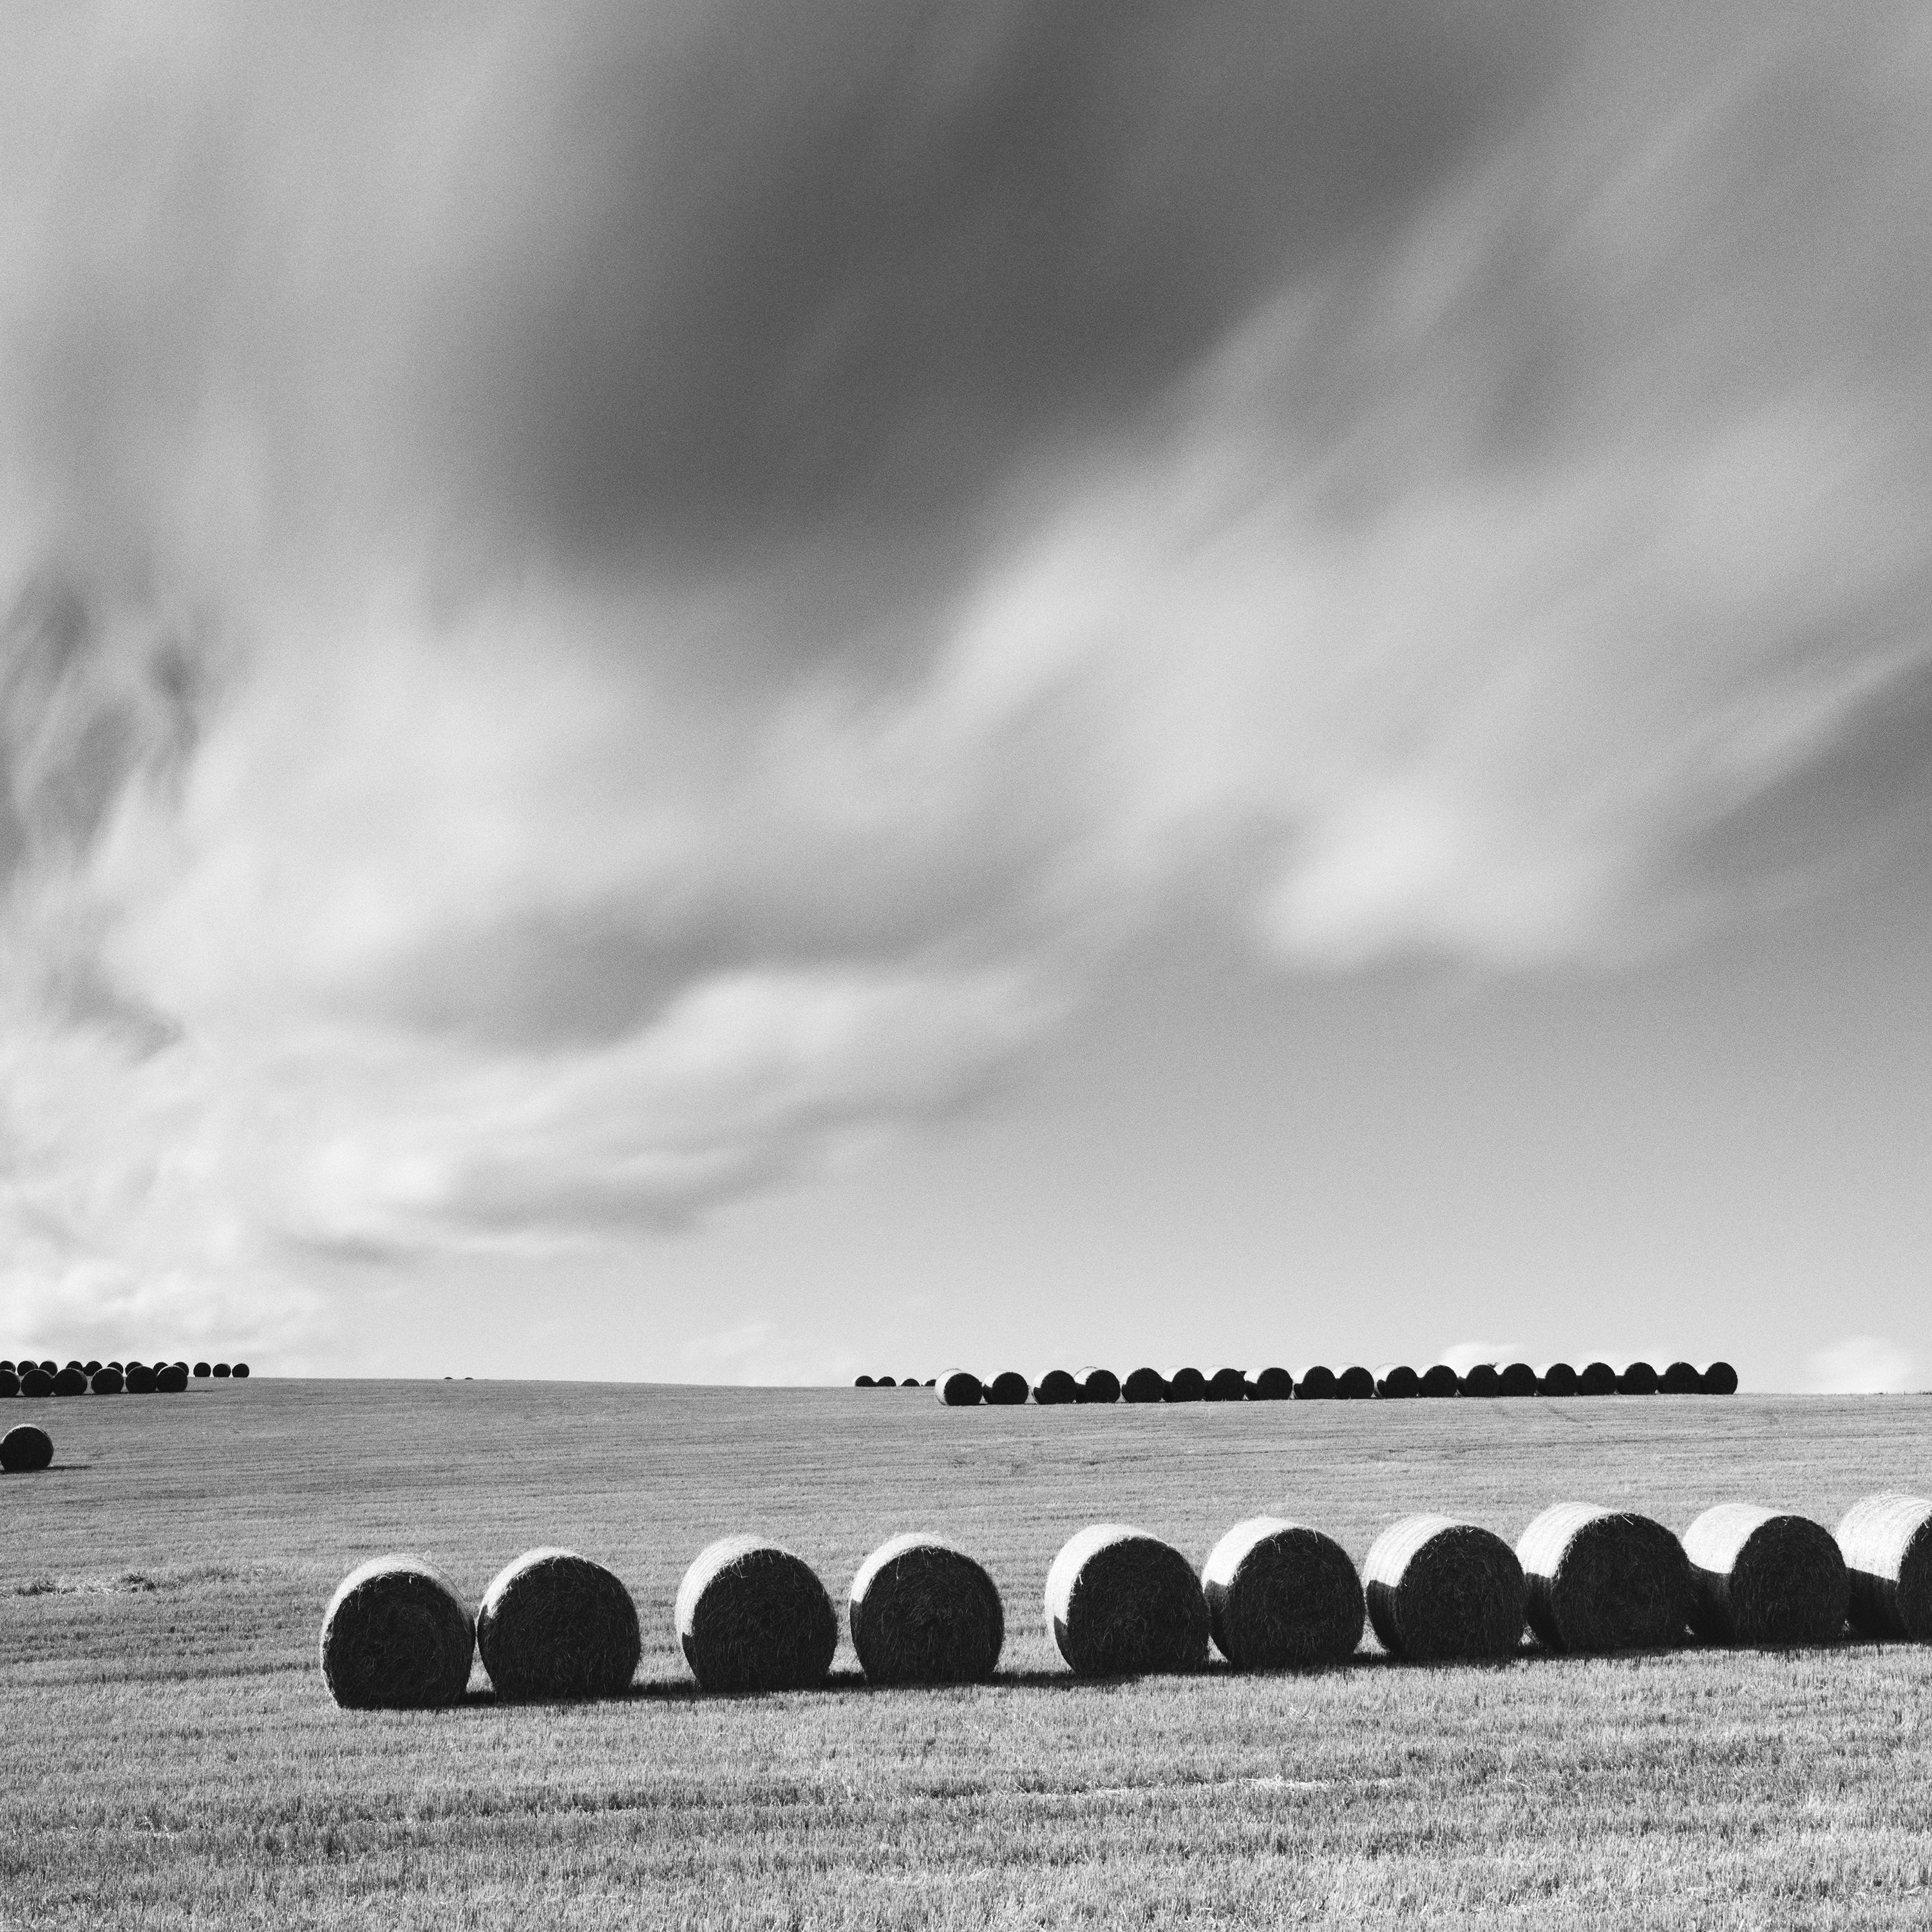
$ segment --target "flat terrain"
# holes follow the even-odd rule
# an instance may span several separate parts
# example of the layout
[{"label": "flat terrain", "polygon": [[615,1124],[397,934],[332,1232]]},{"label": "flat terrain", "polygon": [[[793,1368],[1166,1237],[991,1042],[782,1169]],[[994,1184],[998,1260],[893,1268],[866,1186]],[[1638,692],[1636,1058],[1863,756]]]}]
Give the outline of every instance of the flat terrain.
[{"label": "flat terrain", "polygon": [[[1316,1522],[1360,1557],[1388,1519],[1424,1507],[1471,1516],[1511,1539],[1546,1502],[1573,1496],[1642,1508],[1678,1530],[1712,1501],[1753,1498],[1835,1520],[1857,1496],[1885,1486],[1932,1491],[1932,1399],[1744,1398],[943,1411],[926,1391],[759,1391],[502,1383],[255,1382],[168,1397],[0,1402],[0,1426],[34,1419],[56,1438],[55,1468],[0,1483],[0,1924],[88,1926],[1144,1926],[1906,1927],[1932,1922],[1932,1652],[1900,1646],[1744,1655],[1697,1649],[1610,1662],[1522,1658],[1490,1668],[1406,1668],[1376,1656],[1319,1676],[1073,1683],[1040,1631],[1039,1594],[1054,1550],[1085,1522],[1125,1520],[1171,1538],[1198,1562],[1230,1522],[1264,1509]],[[685,1564],[714,1534],[761,1528],[812,1560],[836,1597],[876,1541],[914,1526],[950,1532],[987,1563],[1006,1598],[1010,1634],[1001,1681],[971,1691],[870,1691],[842,1647],[833,1688],[761,1699],[698,1696],[674,1649],[670,1606]],[[614,1565],[637,1595],[647,1647],[634,1696],[592,1707],[496,1708],[483,1690],[448,1713],[349,1714],[328,1701],[314,1660],[321,1610],[340,1574],[368,1555],[407,1547],[439,1562],[473,1601],[502,1562],[540,1543],[571,1544]]]}]

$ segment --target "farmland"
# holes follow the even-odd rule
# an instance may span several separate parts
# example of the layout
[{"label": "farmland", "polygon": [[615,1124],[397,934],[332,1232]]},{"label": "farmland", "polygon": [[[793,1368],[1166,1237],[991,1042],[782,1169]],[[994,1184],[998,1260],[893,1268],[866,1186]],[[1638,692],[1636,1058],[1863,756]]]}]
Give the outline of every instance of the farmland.
[{"label": "farmland", "polygon": [[[1359,1558],[1388,1518],[1414,1508],[1466,1514],[1512,1540],[1541,1504],[1567,1495],[1646,1509],[1679,1531],[1708,1502],[1750,1498],[1828,1522],[1871,1489],[1932,1486],[1932,1400],[1765,1397],[945,1411],[926,1391],[712,1390],[583,1384],[256,1382],[178,1397],[8,1403],[0,1422],[37,1420],[56,1438],[54,1468],[0,1483],[0,1924],[91,1926],[1172,1925],[1916,1925],[1932,1916],[1932,1652],[1896,1646],[1748,1655],[1694,1649],[1636,1658],[1412,1670],[1375,1655],[1331,1673],[1073,1684],[1040,1630],[1039,1592],[1054,1551],[1083,1523],[1118,1518],[1172,1538],[1197,1563],[1230,1522],[1265,1509],[1315,1522]],[[646,1654],[631,1697],[589,1707],[497,1708],[484,1694],[448,1713],[349,1714],[328,1703],[314,1660],[322,1605],[354,1562],[392,1547],[426,1554],[475,1602],[500,1564],[532,1544],[563,1542],[614,1565],[638,1598]],[[690,1557],[727,1529],[773,1534],[817,1566],[836,1597],[875,1542],[914,1526],[950,1534],[987,1564],[1006,1600],[1009,1636],[1000,1680],[969,1690],[868,1690],[843,1640],[830,1689],[763,1699],[698,1696],[671,1643],[671,1600]]]}]

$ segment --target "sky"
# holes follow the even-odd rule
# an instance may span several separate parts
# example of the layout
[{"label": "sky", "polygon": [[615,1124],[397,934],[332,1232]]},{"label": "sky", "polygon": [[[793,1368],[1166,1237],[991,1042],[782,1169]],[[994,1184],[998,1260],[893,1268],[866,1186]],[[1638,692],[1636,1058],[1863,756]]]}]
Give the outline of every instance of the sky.
[{"label": "sky", "polygon": [[241,1355],[262,1372],[810,1382],[973,1367],[1725,1356],[1751,1388],[1886,1389],[1932,1382],[1932,24],[1916,4],[1549,7],[1526,0],[1206,0],[1182,10],[1060,0],[272,6],[26,3],[0,12],[0,1353]]}]

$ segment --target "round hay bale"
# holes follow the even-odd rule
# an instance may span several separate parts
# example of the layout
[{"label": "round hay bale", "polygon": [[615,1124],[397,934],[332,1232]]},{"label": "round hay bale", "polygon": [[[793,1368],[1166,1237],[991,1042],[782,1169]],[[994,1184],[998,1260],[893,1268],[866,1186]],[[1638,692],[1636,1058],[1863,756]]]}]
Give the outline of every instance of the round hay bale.
[{"label": "round hay bale", "polygon": [[1618,1380],[1617,1372],[1607,1364],[1599,1360],[1590,1362],[1579,1374],[1576,1393],[1581,1396],[1594,1396],[1606,1395],[1617,1392]]},{"label": "round hay bale", "polygon": [[192,1373],[195,1378],[208,1378],[212,1372],[209,1364],[205,1361],[197,1361],[193,1366]]},{"label": "round hay bale", "polygon": [[52,1396],[53,1392],[54,1377],[44,1369],[37,1365],[29,1368],[20,1378],[20,1393],[22,1396],[39,1398]]},{"label": "round hay bale", "polygon": [[895,1536],[873,1550],[855,1574],[848,1594],[848,1621],[855,1651],[868,1682],[884,1684],[976,1682],[992,1677],[1004,1644],[1004,1610],[998,1591],[986,1570],[970,1556],[934,1535],[909,1532]]},{"label": "round hay bale", "polygon": [[1497,1660],[1513,1656],[1520,1645],[1525,1618],[1525,1585],[1521,1567],[1507,1542],[1477,1526],[1431,1514],[1403,1517],[1385,1528],[1369,1550],[1362,1571],[1368,1613],[1378,1639],[1392,1655],[1412,1661]]},{"label": "round hay bale", "polygon": [[1688,1362],[1679,1360],[1671,1363],[1658,1378],[1657,1393],[1668,1395],[1696,1394],[1702,1392],[1702,1378],[1696,1367]]},{"label": "round hay bale", "polygon": [[123,1392],[124,1377],[121,1370],[110,1366],[100,1368],[91,1376],[89,1385],[91,1392],[97,1395],[116,1395]]},{"label": "round hay bale", "polygon": [[1304,1669],[1344,1662],[1359,1645],[1366,1618],[1364,1592],[1354,1566],[1341,1546],[1318,1530],[1282,1519],[1261,1516],[1236,1525],[1218,1542],[1202,1571],[1202,1587],[1214,1641],[1232,1664],[1247,1670]]},{"label": "round hay bale", "polygon": [[875,1386],[874,1379],[871,1375],[862,1373],[856,1378],[854,1385],[856,1388],[869,1388]]},{"label": "round hay bale", "polygon": [[1729,1363],[1717,1360],[1705,1366],[1702,1376],[1703,1393],[1718,1395],[1732,1395],[1736,1393],[1738,1384],[1737,1371]]},{"label": "round hay bale", "polygon": [[1658,1392],[1658,1378],[1654,1366],[1647,1362],[1640,1360],[1630,1363],[1617,1378],[1617,1393],[1634,1395],[1654,1395]]},{"label": "round hay bale", "polygon": [[1207,1382],[1201,1371],[1190,1366],[1178,1368],[1166,1380],[1164,1400],[1169,1403],[1198,1402],[1206,1400]]},{"label": "round hay bale", "polygon": [[1497,1394],[1504,1398],[1520,1398],[1533,1396],[1538,1393],[1538,1378],[1533,1366],[1520,1361],[1508,1364],[1499,1371]]},{"label": "round hay bale", "polygon": [[986,1390],[986,1402],[995,1406],[1019,1406],[1026,1403],[1031,1390],[1026,1378],[1016,1371],[1006,1371],[997,1375]]},{"label": "round hay bale", "polygon": [[10,1370],[0,1370],[0,1399],[8,1399],[17,1396],[20,1390],[20,1378]]},{"label": "round hay bale", "polygon": [[1932,1642],[1932,1500],[1899,1493],[1884,1493],[1864,1498],[1853,1505],[1840,1524],[1836,1539],[1848,1574],[1850,1623],[1864,1636]]},{"label": "round hay bale", "polygon": [[51,1376],[56,1376],[59,1371],[59,1366],[52,1358],[47,1358],[42,1360],[39,1365],[44,1371]]},{"label": "round hay bale", "polygon": [[212,1373],[214,1379],[229,1378],[232,1374],[231,1366],[226,1363],[217,1362],[213,1367]]},{"label": "round hay bale", "polygon": [[320,1668],[331,1695],[342,1708],[427,1708],[447,1706],[460,1700],[467,1684],[474,1647],[474,1627],[468,1610],[447,1580],[427,1561],[398,1553],[374,1558],[351,1571],[338,1587],[325,1614],[320,1638]]},{"label": "round hay bale", "polygon": [[937,1380],[939,1402],[946,1406],[978,1406],[982,1401],[985,1392],[979,1378],[970,1371],[956,1368]]},{"label": "round hay bale", "polygon": [[1246,1400],[1247,1382],[1243,1371],[1236,1367],[1224,1366],[1216,1369],[1208,1379],[1204,1400],[1213,1402],[1240,1402]]},{"label": "round hay bale", "polygon": [[155,1387],[157,1392],[171,1394],[184,1392],[188,1388],[189,1378],[186,1368],[180,1364],[173,1364],[155,1372]]},{"label": "round hay bale", "polygon": [[554,1700],[616,1696],[629,1687],[642,1652],[640,1628],[634,1602],[622,1581],[608,1568],[566,1549],[541,1548],[524,1552],[501,1570],[489,1585],[477,1614],[476,1630],[478,1652],[500,1701]]},{"label": "round hay bale", "polygon": [[1056,1406],[1074,1402],[1078,1400],[1078,1390],[1072,1374],[1063,1370],[1048,1370],[1033,1391],[1033,1400],[1037,1406]]},{"label": "round hay bale", "polygon": [[1167,1390],[1166,1379],[1155,1369],[1143,1366],[1132,1370],[1122,1384],[1122,1396],[1126,1402],[1141,1404],[1160,1402],[1166,1400]]},{"label": "round hay bale", "polygon": [[83,1372],[91,1379],[99,1372],[104,1365],[98,1360],[90,1360],[82,1365]]},{"label": "round hay bale", "polygon": [[77,1365],[62,1368],[52,1380],[52,1394],[58,1397],[70,1397],[86,1394],[88,1386],[88,1378]]},{"label": "round hay bale", "polygon": [[1460,1378],[1454,1368],[1445,1364],[1438,1363],[1424,1371],[1419,1378],[1418,1392],[1421,1396],[1431,1399],[1443,1399],[1457,1396],[1460,1393]]},{"label": "round hay bale", "polygon": [[1849,1610],[1850,1583],[1838,1544],[1822,1526],[1799,1515],[1774,1512],[1748,1503],[1714,1505],[1698,1517],[1683,1538],[1694,1585],[1692,1628],[1708,1641],[1736,1646],[1784,1647],[1834,1642],[1842,1634]]},{"label": "round hay bale", "polygon": [[1376,1395],[1375,1376],[1366,1366],[1352,1365],[1342,1371],[1336,1379],[1336,1394],[1340,1399],[1354,1400],[1374,1399]]},{"label": "round hay bale", "polygon": [[22,1424],[9,1430],[0,1441],[0,1470],[9,1474],[32,1472],[46,1469],[52,1463],[53,1451],[51,1439],[46,1432],[34,1424]]},{"label": "round hay bale", "polygon": [[157,1392],[157,1370],[139,1362],[130,1364],[124,1373],[124,1380],[126,1392],[131,1394],[143,1394]]},{"label": "round hay bale", "polygon": [[1463,1396],[1488,1399],[1501,1395],[1501,1377],[1494,1364],[1478,1362],[1460,1378],[1460,1392]]},{"label": "round hay bale", "polygon": [[890,1376],[884,1376],[877,1378],[873,1386],[881,1388],[892,1388],[897,1386],[896,1378]]},{"label": "round hay bale", "polygon": [[0,1372],[10,1373],[16,1373],[16,1365],[11,1358],[0,1358]]},{"label": "round hay bale", "polygon": [[1420,1378],[1414,1368],[1405,1364],[1384,1365],[1377,1373],[1375,1390],[1378,1400],[1414,1400],[1420,1393]]},{"label": "round hay bale", "polygon": [[1661,1648],[1682,1642],[1690,1618],[1691,1588],[1688,1563],[1679,1541],[1663,1525],[1642,1515],[1580,1502],[1552,1504],[1532,1520],[1520,1538],[1516,1552],[1526,1578],[1527,1619],[1538,1639],[1551,1650],[1577,1653]]},{"label": "round hay bale", "polygon": [[1171,1545],[1138,1530],[1115,1524],[1098,1524],[1076,1532],[1062,1547],[1049,1570],[1044,1592],[1046,1625],[1060,1654],[1076,1676],[1094,1677],[1191,1671],[1205,1662],[1210,1633],[1209,1617],[1200,1584],[1186,1558]]},{"label": "round hay bale", "polygon": [[1252,1399],[1257,1401],[1281,1401],[1292,1400],[1294,1390],[1293,1376],[1286,1368],[1272,1365],[1259,1371],[1254,1380]]},{"label": "round hay bale", "polygon": [[1538,1392],[1546,1396],[1570,1396],[1577,1393],[1577,1374],[1574,1366],[1566,1362],[1557,1361],[1549,1365],[1538,1378]]},{"label": "round hay bale", "polygon": [[1120,1400],[1122,1390],[1119,1378],[1105,1367],[1090,1366],[1078,1371],[1075,1377],[1078,1400],[1083,1404],[1112,1405]]},{"label": "round hay bale", "polygon": [[791,1690],[815,1688],[824,1682],[837,1646],[837,1620],[830,1598],[818,1576],[802,1559],[773,1542],[757,1536],[736,1535],[715,1540],[692,1563],[681,1584],[676,1602],[676,1627],[684,1656],[699,1684],[707,1690],[725,1692]]},{"label": "round hay bale", "polygon": [[1319,1364],[1309,1367],[1294,1386],[1294,1399],[1299,1400],[1336,1400],[1338,1382],[1332,1370]]},{"label": "round hay bale", "polygon": [[231,1373],[234,1380],[245,1380],[250,1378],[250,1371],[249,1364],[244,1362],[238,1362],[233,1365]]},{"label": "round hay bale", "polygon": [[66,1369],[85,1372],[84,1366],[78,1358],[71,1358],[64,1365]]}]

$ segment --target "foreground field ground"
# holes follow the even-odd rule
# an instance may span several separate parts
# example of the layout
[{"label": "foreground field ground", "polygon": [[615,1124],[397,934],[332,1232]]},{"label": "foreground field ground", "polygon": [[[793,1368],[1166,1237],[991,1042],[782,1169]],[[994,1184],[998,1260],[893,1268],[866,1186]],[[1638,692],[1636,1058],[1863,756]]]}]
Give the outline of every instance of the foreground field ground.
[{"label": "foreground field ground", "polygon": [[[1932,1920],[1932,1652],[1898,1646],[1742,1656],[1696,1649],[1607,1663],[1524,1657],[1502,1667],[1409,1669],[1376,1656],[1321,1676],[1074,1684],[1040,1630],[1039,1594],[1052,1554],[1082,1523],[1123,1519],[1171,1538],[1198,1562],[1232,1521],[1266,1509],[1317,1522],[1360,1557],[1387,1520],[1424,1507],[1468,1515],[1513,1540],[1538,1508],[1569,1496],[1644,1508],[1678,1530],[1711,1502],[1753,1498],[1828,1522],[1871,1489],[1932,1487],[1932,1399],[1757,1398],[950,1411],[919,1391],[757,1391],[503,1383],[256,1382],[172,1397],[6,1403],[0,1424],[34,1418],[56,1437],[56,1468],[0,1484],[0,1926],[1145,1926],[1923,1927]],[[742,1528],[776,1534],[817,1565],[836,1599],[866,1551],[893,1531],[920,1526],[952,1533],[988,1564],[1006,1597],[1010,1633],[1001,1681],[972,1691],[870,1691],[842,1645],[838,1682],[808,1696],[700,1698],[674,1651],[670,1605],[685,1564],[714,1534]],[[483,1692],[446,1714],[348,1715],[328,1702],[314,1658],[321,1610],[339,1576],[365,1556],[408,1547],[439,1562],[474,1602],[503,1561],[554,1541],[611,1563],[638,1598],[646,1654],[630,1700],[584,1708],[496,1708]]]}]

